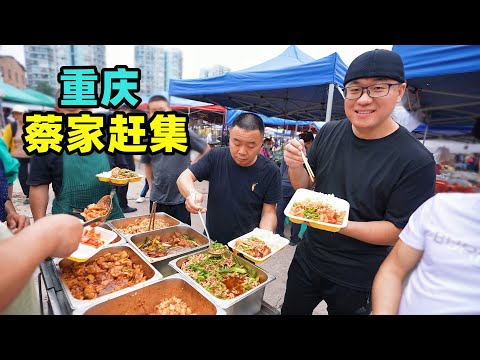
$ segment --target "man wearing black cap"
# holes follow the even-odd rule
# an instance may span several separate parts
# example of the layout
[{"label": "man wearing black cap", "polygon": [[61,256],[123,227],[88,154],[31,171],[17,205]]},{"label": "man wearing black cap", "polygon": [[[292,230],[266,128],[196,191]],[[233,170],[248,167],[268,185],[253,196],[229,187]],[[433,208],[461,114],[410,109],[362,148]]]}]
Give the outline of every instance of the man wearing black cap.
[{"label": "man wearing black cap", "polygon": [[285,148],[284,158],[289,168],[289,177],[294,189],[305,188],[328,194],[347,200],[350,205],[348,225],[336,233],[308,227],[290,265],[282,314],[311,314],[316,306],[323,300],[327,303],[328,314],[371,314],[370,296],[372,285],[376,272],[392,246],[397,242],[399,233],[406,225],[411,214],[425,201],[434,195],[435,177],[435,162],[432,154],[412,135],[392,118],[392,112],[406,90],[403,61],[399,55],[392,51],[377,49],[362,54],[353,60],[346,73],[343,90],[346,119],[329,122],[320,129],[308,154],[308,161],[315,174],[315,184],[312,183],[304,167],[301,152],[305,152],[303,141],[291,140]]}]

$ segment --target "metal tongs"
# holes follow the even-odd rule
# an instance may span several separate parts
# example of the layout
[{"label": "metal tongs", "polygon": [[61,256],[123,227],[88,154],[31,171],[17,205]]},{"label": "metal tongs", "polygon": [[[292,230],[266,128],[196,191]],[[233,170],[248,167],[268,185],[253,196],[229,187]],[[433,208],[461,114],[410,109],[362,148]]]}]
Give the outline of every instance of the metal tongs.
[{"label": "metal tongs", "polygon": [[105,214],[87,221],[82,224],[83,227],[90,225],[94,227],[106,221],[106,220],[110,215],[113,208],[113,197],[116,191],[114,187],[110,193],[111,194],[102,197],[97,203],[97,205],[106,205],[107,209],[107,211]]},{"label": "metal tongs", "polygon": [[203,217],[201,212],[199,209],[198,213],[199,215],[206,234],[209,242],[208,250],[209,254],[216,256],[220,256],[221,255],[225,252],[226,249],[224,248],[219,250],[215,250],[214,248],[210,237],[205,223],[203,219]]},{"label": "metal tongs", "polygon": [[[209,244],[208,248],[208,252],[212,255],[217,256],[221,255],[225,252],[225,248],[219,250],[215,250],[213,246],[212,241],[210,237],[205,223],[200,209],[198,213],[208,239],[208,244]],[[195,203],[196,198],[196,194],[192,189],[190,192],[190,196],[191,196],[193,195],[193,199]]]}]

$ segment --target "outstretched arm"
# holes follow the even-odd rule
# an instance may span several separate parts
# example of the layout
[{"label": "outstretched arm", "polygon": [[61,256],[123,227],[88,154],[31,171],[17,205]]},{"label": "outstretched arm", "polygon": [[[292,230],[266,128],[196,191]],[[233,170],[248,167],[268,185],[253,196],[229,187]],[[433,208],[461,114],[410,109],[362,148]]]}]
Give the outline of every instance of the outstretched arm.
[{"label": "outstretched arm", "polygon": [[398,228],[392,223],[386,220],[378,221],[370,221],[362,222],[349,220],[347,226],[339,231],[340,234],[351,237],[364,242],[376,245],[395,245],[395,244],[402,229]]},{"label": "outstretched arm", "polygon": [[34,220],[35,221],[41,218],[46,216],[46,212],[49,200],[49,185],[31,185],[29,194],[30,202],[30,206]]},{"label": "outstretched arm", "polygon": [[261,219],[259,226],[259,228],[264,229],[271,230],[269,231],[275,232],[276,230],[277,221],[276,210],[276,204],[268,204],[264,203],[263,205]]},{"label": "outstretched arm", "polygon": [[418,250],[406,244],[400,239],[389,254],[380,267],[374,280],[372,291],[372,314],[377,315],[397,314],[403,289],[403,284],[407,276],[410,272],[418,263],[423,255],[423,251]]},{"label": "outstretched arm", "polygon": [[198,213],[198,211],[205,213],[207,209],[201,206],[203,200],[203,196],[201,193],[197,192],[194,186],[194,182],[197,180],[195,176],[190,169],[185,169],[180,175],[177,180],[177,185],[179,190],[182,195],[186,200],[185,205],[187,210],[191,213]]},{"label": "outstretched arm", "polygon": [[48,256],[55,257],[67,257],[77,249],[82,235],[83,229],[79,220],[74,216],[63,214],[60,214],[42,218],[6,240],[0,240],[0,256],[2,260],[0,263],[0,311],[4,310],[15,298],[23,288],[41,262]]}]

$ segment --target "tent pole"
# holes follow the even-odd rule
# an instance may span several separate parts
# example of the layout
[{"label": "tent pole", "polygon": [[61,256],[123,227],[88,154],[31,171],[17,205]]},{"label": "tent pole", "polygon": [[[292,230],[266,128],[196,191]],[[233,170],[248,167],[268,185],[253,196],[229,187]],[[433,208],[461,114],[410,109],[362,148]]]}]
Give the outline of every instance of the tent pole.
[{"label": "tent pole", "polygon": [[331,120],[331,116],[333,100],[333,95],[335,86],[332,82],[331,84],[329,84],[328,94],[327,105],[326,113],[326,117],[325,121],[327,122]]},{"label": "tent pole", "polygon": [[423,145],[425,145],[426,138],[428,129],[428,122],[425,127],[424,135],[423,140]]}]

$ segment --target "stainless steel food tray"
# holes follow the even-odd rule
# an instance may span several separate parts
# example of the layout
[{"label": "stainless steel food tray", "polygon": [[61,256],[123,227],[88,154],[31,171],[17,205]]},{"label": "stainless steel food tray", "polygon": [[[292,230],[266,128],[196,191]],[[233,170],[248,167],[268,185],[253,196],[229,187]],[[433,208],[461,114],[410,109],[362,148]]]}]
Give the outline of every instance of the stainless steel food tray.
[{"label": "stainless steel food tray", "polygon": [[[261,308],[266,285],[276,279],[275,276],[268,274],[264,270],[241,257],[237,256],[238,261],[250,271],[254,269],[259,277],[261,283],[256,287],[230,300],[219,299],[213,295],[194,280],[187,273],[181,269],[182,265],[190,255],[207,253],[209,249],[203,249],[205,250],[195,252],[170,261],[169,265],[175,269],[180,274],[193,286],[198,290],[206,297],[214,303],[224,309],[227,315],[252,315],[258,313]],[[226,254],[231,254],[232,252],[227,249]]]},{"label": "stainless steel food tray", "polygon": [[[150,214],[146,215],[142,215],[133,217],[126,218],[107,221],[107,224],[118,234],[127,240],[134,235],[145,233],[147,231],[140,232],[136,234],[126,234],[122,232],[122,228],[135,223],[136,220],[150,219]],[[156,215],[156,219],[162,220],[168,224],[168,227],[177,225],[182,224],[179,220],[163,212],[157,212]],[[160,230],[159,228],[154,230]]]},{"label": "stainless steel food tray", "polygon": [[[204,235],[198,232],[191,227],[185,224],[182,224],[174,226],[131,236],[127,241],[153,265],[158,270],[165,276],[168,276],[175,273],[168,263],[171,260],[179,257],[208,247],[208,238]],[[186,248],[173,254],[158,258],[148,256],[138,248],[138,244],[141,244],[149,236],[169,236],[175,232],[177,232],[183,235],[185,234],[190,236],[196,240],[201,245],[193,248]]]},{"label": "stainless steel food tray", "polygon": [[73,315],[147,315],[153,312],[156,305],[165,299],[175,296],[183,300],[195,315],[225,315],[226,312],[208,299],[186,281],[179,273],[163,279],[158,279],[148,284],[144,283],[140,287],[122,295],[114,297],[91,306],[78,309],[73,312]]},{"label": "stainless steel food tray", "polygon": [[99,296],[97,299],[85,300],[76,299],[72,294],[69,288],[63,278],[61,269],[60,268],[60,263],[67,262],[73,262],[73,260],[56,258],[53,260],[55,265],[55,273],[65,293],[69,306],[72,310],[100,302],[104,300],[127,292],[131,290],[140,287],[142,284],[149,283],[154,280],[163,278],[163,275],[148,262],[144,258],[142,255],[129,244],[125,244],[121,245],[113,245],[103,249],[89,259],[86,263],[90,261],[98,258],[104,254],[110,252],[119,252],[124,250],[129,254],[130,258],[134,264],[142,264],[147,281],[136,284],[128,288],[121,289],[105,295]]}]

